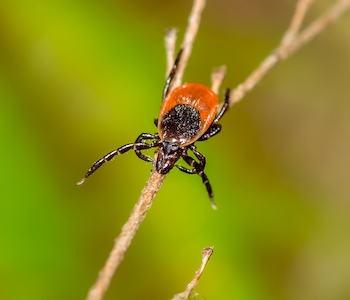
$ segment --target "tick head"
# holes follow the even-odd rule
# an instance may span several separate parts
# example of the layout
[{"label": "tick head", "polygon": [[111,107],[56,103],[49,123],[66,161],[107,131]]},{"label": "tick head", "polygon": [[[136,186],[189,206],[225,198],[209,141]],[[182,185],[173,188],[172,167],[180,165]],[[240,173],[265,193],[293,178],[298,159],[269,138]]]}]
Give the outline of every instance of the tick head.
[{"label": "tick head", "polygon": [[163,141],[159,148],[158,155],[157,154],[156,168],[157,172],[161,174],[167,174],[174,166],[176,162],[181,156],[182,150],[179,146],[178,143],[169,141]]}]

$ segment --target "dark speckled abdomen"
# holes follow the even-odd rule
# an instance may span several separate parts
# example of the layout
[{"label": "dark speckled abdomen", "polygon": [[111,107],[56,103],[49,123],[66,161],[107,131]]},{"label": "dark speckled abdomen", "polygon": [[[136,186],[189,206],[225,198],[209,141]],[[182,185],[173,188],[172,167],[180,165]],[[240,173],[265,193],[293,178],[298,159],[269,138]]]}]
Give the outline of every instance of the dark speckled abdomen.
[{"label": "dark speckled abdomen", "polygon": [[173,142],[177,141],[181,144],[193,139],[198,133],[201,126],[200,114],[197,109],[190,105],[186,104],[178,104],[166,113],[161,121],[160,126],[160,130],[162,131],[164,140]]}]

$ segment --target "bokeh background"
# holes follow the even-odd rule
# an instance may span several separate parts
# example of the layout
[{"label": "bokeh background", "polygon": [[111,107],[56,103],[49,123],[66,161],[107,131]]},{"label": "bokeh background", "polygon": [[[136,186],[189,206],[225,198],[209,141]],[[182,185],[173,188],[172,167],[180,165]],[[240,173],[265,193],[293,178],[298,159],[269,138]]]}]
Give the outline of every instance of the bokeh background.
[{"label": "bokeh background", "polygon": [[[142,132],[155,133],[153,121],[159,110],[165,75],[164,30],[172,26],[179,28],[179,39],[183,36],[192,2],[183,0],[173,1],[120,0],[80,1],[13,0],[0,2],[0,130],[1,134],[0,243],[0,299],[84,299],[105,261],[114,242],[147,180],[151,166],[130,153],[119,157],[99,170],[81,187],[75,185],[94,161],[111,150],[134,140]],[[170,173],[115,276],[105,299],[168,299],[183,290],[200,264],[202,248],[214,245],[214,253],[196,289],[199,299],[266,299],[311,300],[350,299],[350,57],[350,15],[348,14],[314,41],[270,72],[266,78],[222,119],[223,133],[197,147],[207,158],[207,172],[215,193],[218,210],[212,211],[205,189],[198,176],[190,176],[175,170]],[[199,32],[184,79],[209,85],[212,68],[225,64],[229,69],[222,89],[237,86],[277,46],[291,18],[296,0],[208,0]],[[333,1],[320,1],[314,4],[307,18],[307,23],[327,8]]]}]

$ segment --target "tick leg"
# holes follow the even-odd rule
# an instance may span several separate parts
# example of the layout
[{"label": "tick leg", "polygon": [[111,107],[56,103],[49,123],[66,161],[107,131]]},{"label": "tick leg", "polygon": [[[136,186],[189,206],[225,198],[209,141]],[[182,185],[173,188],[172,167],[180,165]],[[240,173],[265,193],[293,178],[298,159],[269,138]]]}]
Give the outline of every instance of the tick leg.
[{"label": "tick leg", "polygon": [[[143,144],[143,146],[135,147],[134,148],[136,155],[141,159],[147,162],[153,162],[153,159],[150,157],[143,154],[142,154],[141,150],[149,149],[154,147],[158,146],[158,138],[159,140],[158,134],[153,135],[151,134],[146,133],[142,133],[136,140],[134,145],[139,145]],[[150,144],[144,142],[145,140],[149,140],[152,139],[157,139]]]},{"label": "tick leg", "polygon": [[193,168],[194,169],[189,169],[184,167],[180,165],[175,165],[179,170],[185,173],[190,174],[197,174],[197,170]]},{"label": "tick leg", "polygon": [[197,150],[196,146],[192,144],[192,145],[188,146],[195,155],[199,161],[202,169],[204,170],[206,163],[206,159],[204,155],[197,151]]},{"label": "tick leg", "polygon": [[220,111],[214,120],[212,124],[208,129],[198,140],[199,141],[203,141],[207,140],[212,137],[219,133],[221,130],[221,125],[217,123],[222,117],[228,109],[229,107],[230,89],[227,89],[225,95],[225,100],[223,105]]},{"label": "tick leg", "polygon": [[93,164],[89,169],[85,175],[85,177],[77,182],[78,185],[81,185],[85,180],[87,178],[99,168],[106,162],[110,161],[115,155],[119,155],[124,153],[132,149],[134,149],[135,145],[136,144],[127,144],[117,149],[110,152],[100,159]]},{"label": "tick leg", "polygon": [[[194,169],[188,169],[181,166],[176,165],[180,170],[188,174],[198,174],[202,179],[203,184],[206,186],[207,192],[210,198],[210,200],[212,204],[212,208],[215,209],[217,208],[214,202],[214,195],[208,178],[204,172],[203,167],[203,165],[197,162],[191,157],[187,155],[182,158]],[[205,161],[204,164],[205,166]]]},{"label": "tick leg", "polygon": [[155,118],[154,121],[155,126],[158,127],[158,118]]},{"label": "tick leg", "polygon": [[224,103],[220,111],[216,117],[213,122],[213,124],[216,124],[222,117],[228,109],[229,107],[230,91],[230,89],[226,89],[225,98]]},{"label": "tick leg", "polygon": [[199,141],[203,141],[207,140],[216,135],[221,131],[222,127],[220,124],[214,123],[209,127],[209,129],[197,140]]},{"label": "tick leg", "polygon": [[217,207],[214,201],[214,195],[208,178],[204,172],[205,171],[201,171],[197,173],[199,174],[197,175],[201,176],[203,183],[206,187],[208,194],[210,198],[211,204],[213,209],[217,209]]},{"label": "tick leg", "polygon": [[[131,144],[127,144],[117,149],[110,152],[100,159],[93,164],[89,169],[85,175],[84,178],[78,181],[77,184],[80,185],[84,183],[85,179],[89,177],[92,174],[106,162],[110,161],[115,155],[119,155],[124,153],[130,150],[134,149],[135,151],[140,150],[148,149],[156,146],[155,143],[149,144],[142,142],[136,142]],[[151,158],[144,156],[147,158],[151,159]],[[154,141],[157,142],[159,141]]]},{"label": "tick leg", "polygon": [[166,83],[163,92],[163,96],[162,100],[164,100],[167,95],[168,95],[170,86],[174,77],[176,73],[177,69],[181,56],[183,49],[180,49],[180,50],[176,58],[173,66],[172,69],[169,74],[166,80]]},{"label": "tick leg", "polygon": [[[192,157],[188,156],[187,152],[187,148],[183,153],[182,156],[184,159],[193,169],[189,169],[184,167],[180,165],[176,165],[177,168],[182,171],[188,174],[196,174],[198,173],[196,169],[200,169],[204,170],[206,164],[206,160],[205,156],[198,152],[196,146],[192,144],[193,145],[188,146],[195,155],[196,157],[199,161],[199,163],[195,161]],[[185,156],[186,158],[186,159],[184,158]]]}]

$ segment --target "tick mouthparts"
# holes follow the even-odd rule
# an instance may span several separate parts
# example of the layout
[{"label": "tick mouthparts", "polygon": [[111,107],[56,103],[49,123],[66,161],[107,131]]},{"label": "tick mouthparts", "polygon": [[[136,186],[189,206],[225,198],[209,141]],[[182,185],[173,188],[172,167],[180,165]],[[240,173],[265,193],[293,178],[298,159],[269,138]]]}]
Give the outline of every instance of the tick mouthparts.
[{"label": "tick mouthparts", "polygon": [[83,178],[76,183],[78,185],[82,185],[85,181],[86,178]]}]

